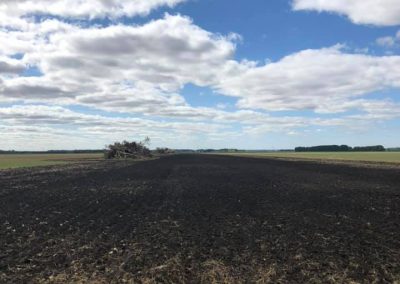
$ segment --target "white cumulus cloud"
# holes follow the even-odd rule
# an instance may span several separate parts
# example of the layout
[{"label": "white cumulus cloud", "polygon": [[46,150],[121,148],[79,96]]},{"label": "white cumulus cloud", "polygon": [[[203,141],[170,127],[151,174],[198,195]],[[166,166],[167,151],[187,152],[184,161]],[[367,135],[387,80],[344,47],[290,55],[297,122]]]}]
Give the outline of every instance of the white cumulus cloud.
[{"label": "white cumulus cloud", "polygon": [[226,78],[220,85],[220,91],[228,95],[233,95],[239,98],[239,106],[244,108],[261,109],[273,111],[286,110],[311,110],[322,113],[332,113],[345,111],[349,109],[345,102],[376,92],[387,89],[400,88],[400,56],[390,56],[380,57],[363,54],[353,54],[344,52],[341,45],[329,48],[313,50],[304,50],[285,57],[278,61],[261,66],[248,69],[244,72],[235,77]]},{"label": "white cumulus cloud", "polygon": [[[25,54],[20,61],[25,64],[38,69],[42,75],[38,77],[22,77],[4,78],[0,94],[4,98],[20,100],[28,102],[43,101],[50,103],[67,104],[76,103],[113,111],[134,112],[144,114],[186,117],[203,111],[193,111],[178,93],[184,85],[190,83],[200,86],[212,86],[218,83],[220,77],[229,72],[241,68],[233,58],[237,37],[217,35],[204,30],[193,24],[191,19],[180,15],[174,16],[166,15],[163,19],[155,20],[141,26],[113,25],[106,27],[82,27],[70,25],[54,20],[48,20],[38,23],[31,23],[21,30],[0,31],[0,37],[8,38],[8,45],[0,48],[0,52],[8,56],[19,52]],[[26,50],[19,49],[23,46],[30,48]]]},{"label": "white cumulus cloud", "polygon": [[389,36],[378,38],[376,41],[377,44],[383,47],[390,48],[394,48],[400,46],[400,31],[398,31],[396,35],[392,36]]},{"label": "white cumulus cloud", "polygon": [[293,10],[309,10],[321,12],[329,12],[336,13],[347,16],[351,21],[357,24],[368,24],[380,26],[391,26],[400,25],[400,0],[293,0]]},{"label": "white cumulus cloud", "polygon": [[179,3],[186,1],[184,0],[91,0],[89,1],[77,0],[3,0],[0,3],[0,14],[18,16],[35,15],[49,15],[63,17],[94,18],[100,18],[109,17],[113,18],[125,16],[130,17],[140,15],[148,15],[152,10],[163,6],[172,7]]},{"label": "white cumulus cloud", "polygon": [[11,58],[3,56],[0,56],[0,74],[18,74],[24,71],[26,67],[20,60],[18,60]]}]

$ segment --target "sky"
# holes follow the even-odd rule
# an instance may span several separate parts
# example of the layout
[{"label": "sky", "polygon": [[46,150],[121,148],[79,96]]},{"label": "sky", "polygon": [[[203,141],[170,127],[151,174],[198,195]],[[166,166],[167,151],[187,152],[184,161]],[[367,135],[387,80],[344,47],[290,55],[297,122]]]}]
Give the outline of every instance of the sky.
[{"label": "sky", "polygon": [[0,150],[99,149],[115,141],[151,138],[151,147],[190,148],[288,149],[298,146],[331,144],[400,146],[400,0],[318,0],[90,0],[1,0],[0,5]]}]

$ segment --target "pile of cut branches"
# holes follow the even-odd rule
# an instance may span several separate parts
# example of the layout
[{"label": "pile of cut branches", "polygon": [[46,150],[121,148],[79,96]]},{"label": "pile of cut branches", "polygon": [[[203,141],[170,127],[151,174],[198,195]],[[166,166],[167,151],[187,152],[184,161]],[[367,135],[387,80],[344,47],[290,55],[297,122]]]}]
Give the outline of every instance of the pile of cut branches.
[{"label": "pile of cut branches", "polygon": [[113,144],[106,146],[105,153],[105,159],[137,159],[147,157],[151,157],[151,152],[147,145],[149,145],[151,139],[147,138],[143,141],[139,142],[132,141],[134,142],[122,141],[124,142],[116,142]]}]

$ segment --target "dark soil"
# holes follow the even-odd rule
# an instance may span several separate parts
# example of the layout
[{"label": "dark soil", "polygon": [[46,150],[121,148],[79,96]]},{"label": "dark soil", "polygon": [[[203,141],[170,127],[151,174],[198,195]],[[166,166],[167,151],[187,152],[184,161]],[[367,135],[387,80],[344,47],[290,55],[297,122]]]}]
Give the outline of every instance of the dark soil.
[{"label": "dark soil", "polygon": [[154,160],[136,163],[112,162],[5,171],[0,171],[0,283],[120,283],[124,282],[145,283],[332,283],[395,283],[400,280],[400,170],[294,161],[203,155],[176,155]]}]

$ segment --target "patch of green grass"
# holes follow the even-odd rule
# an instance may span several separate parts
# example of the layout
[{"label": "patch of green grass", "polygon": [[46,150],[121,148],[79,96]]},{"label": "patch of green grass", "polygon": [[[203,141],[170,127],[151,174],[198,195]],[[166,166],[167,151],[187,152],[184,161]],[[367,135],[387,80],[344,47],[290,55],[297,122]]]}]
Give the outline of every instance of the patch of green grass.
[{"label": "patch of green grass", "polygon": [[63,164],[83,162],[88,161],[92,161],[102,159],[103,154],[88,154],[0,154],[0,169],[22,168],[27,167],[45,166]]},{"label": "patch of green grass", "polygon": [[265,158],[276,158],[299,159],[324,160],[333,160],[352,161],[373,162],[396,163],[400,163],[400,152],[305,152],[270,152],[266,153],[230,153],[225,155],[232,155],[237,156]]}]

